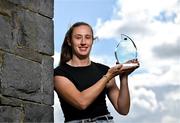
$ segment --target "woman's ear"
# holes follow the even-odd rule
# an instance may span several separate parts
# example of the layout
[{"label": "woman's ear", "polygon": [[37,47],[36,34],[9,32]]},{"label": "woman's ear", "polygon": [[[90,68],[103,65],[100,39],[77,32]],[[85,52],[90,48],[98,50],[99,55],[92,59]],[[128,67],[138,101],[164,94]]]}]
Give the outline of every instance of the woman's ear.
[{"label": "woman's ear", "polygon": [[70,47],[71,45],[71,43],[69,38],[67,38],[67,42]]}]

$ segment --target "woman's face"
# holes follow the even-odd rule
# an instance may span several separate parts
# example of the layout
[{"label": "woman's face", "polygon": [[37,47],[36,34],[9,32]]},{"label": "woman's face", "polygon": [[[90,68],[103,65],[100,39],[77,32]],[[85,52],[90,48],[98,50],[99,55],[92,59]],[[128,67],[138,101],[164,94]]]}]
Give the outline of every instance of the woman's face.
[{"label": "woman's face", "polygon": [[71,42],[69,42],[69,44],[72,48],[72,52],[74,56],[75,55],[81,58],[85,58],[90,56],[89,55],[93,42],[93,39],[92,32],[90,27],[86,25],[80,25],[82,26],[75,27],[73,30],[72,35]]}]

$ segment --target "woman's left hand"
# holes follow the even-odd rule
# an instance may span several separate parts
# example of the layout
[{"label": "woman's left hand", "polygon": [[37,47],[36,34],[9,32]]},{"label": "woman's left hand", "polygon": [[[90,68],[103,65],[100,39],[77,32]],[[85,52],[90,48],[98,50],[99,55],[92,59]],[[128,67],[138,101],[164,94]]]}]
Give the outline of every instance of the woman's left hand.
[{"label": "woman's left hand", "polygon": [[[120,76],[127,76],[132,73],[135,69],[137,69],[140,65],[137,59],[132,59],[134,60],[130,60],[125,63],[125,65],[123,65],[121,69],[122,69],[122,74],[121,72]],[[132,65],[133,66],[126,66],[126,64],[128,64]],[[136,64],[134,65],[131,64]]]}]

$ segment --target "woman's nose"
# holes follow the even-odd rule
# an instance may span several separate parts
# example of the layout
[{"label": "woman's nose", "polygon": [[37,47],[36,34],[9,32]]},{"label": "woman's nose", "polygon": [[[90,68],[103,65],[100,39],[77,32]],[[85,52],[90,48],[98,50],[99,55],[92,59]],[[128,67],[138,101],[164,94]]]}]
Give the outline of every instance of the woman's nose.
[{"label": "woman's nose", "polygon": [[81,42],[81,44],[86,44],[86,40],[85,37],[82,37]]}]

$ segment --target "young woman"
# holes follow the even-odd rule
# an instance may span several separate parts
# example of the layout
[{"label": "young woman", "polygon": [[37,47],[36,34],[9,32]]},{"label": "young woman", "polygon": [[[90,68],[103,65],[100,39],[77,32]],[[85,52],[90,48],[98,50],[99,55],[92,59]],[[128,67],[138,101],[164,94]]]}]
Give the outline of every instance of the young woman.
[{"label": "young woman", "polygon": [[[125,69],[122,64],[118,64],[111,68],[105,65],[91,61],[89,56],[94,39],[92,27],[88,24],[83,22],[77,22],[68,30],[65,36],[61,51],[61,57],[59,66],[54,70],[54,80],[55,90],[58,94],[65,119],[65,122],[70,123],[92,122],[99,123],[97,122],[109,123],[113,123],[113,118],[110,114],[107,108],[105,97],[107,96],[117,112],[120,114],[124,115],[128,114],[130,106],[130,98],[128,86],[128,75],[134,71],[138,67],[132,67]],[[115,77],[118,75],[120,79],[120,90],[116,84]],[[135,59],[128,62],[135,62],[139,64]]]}]

